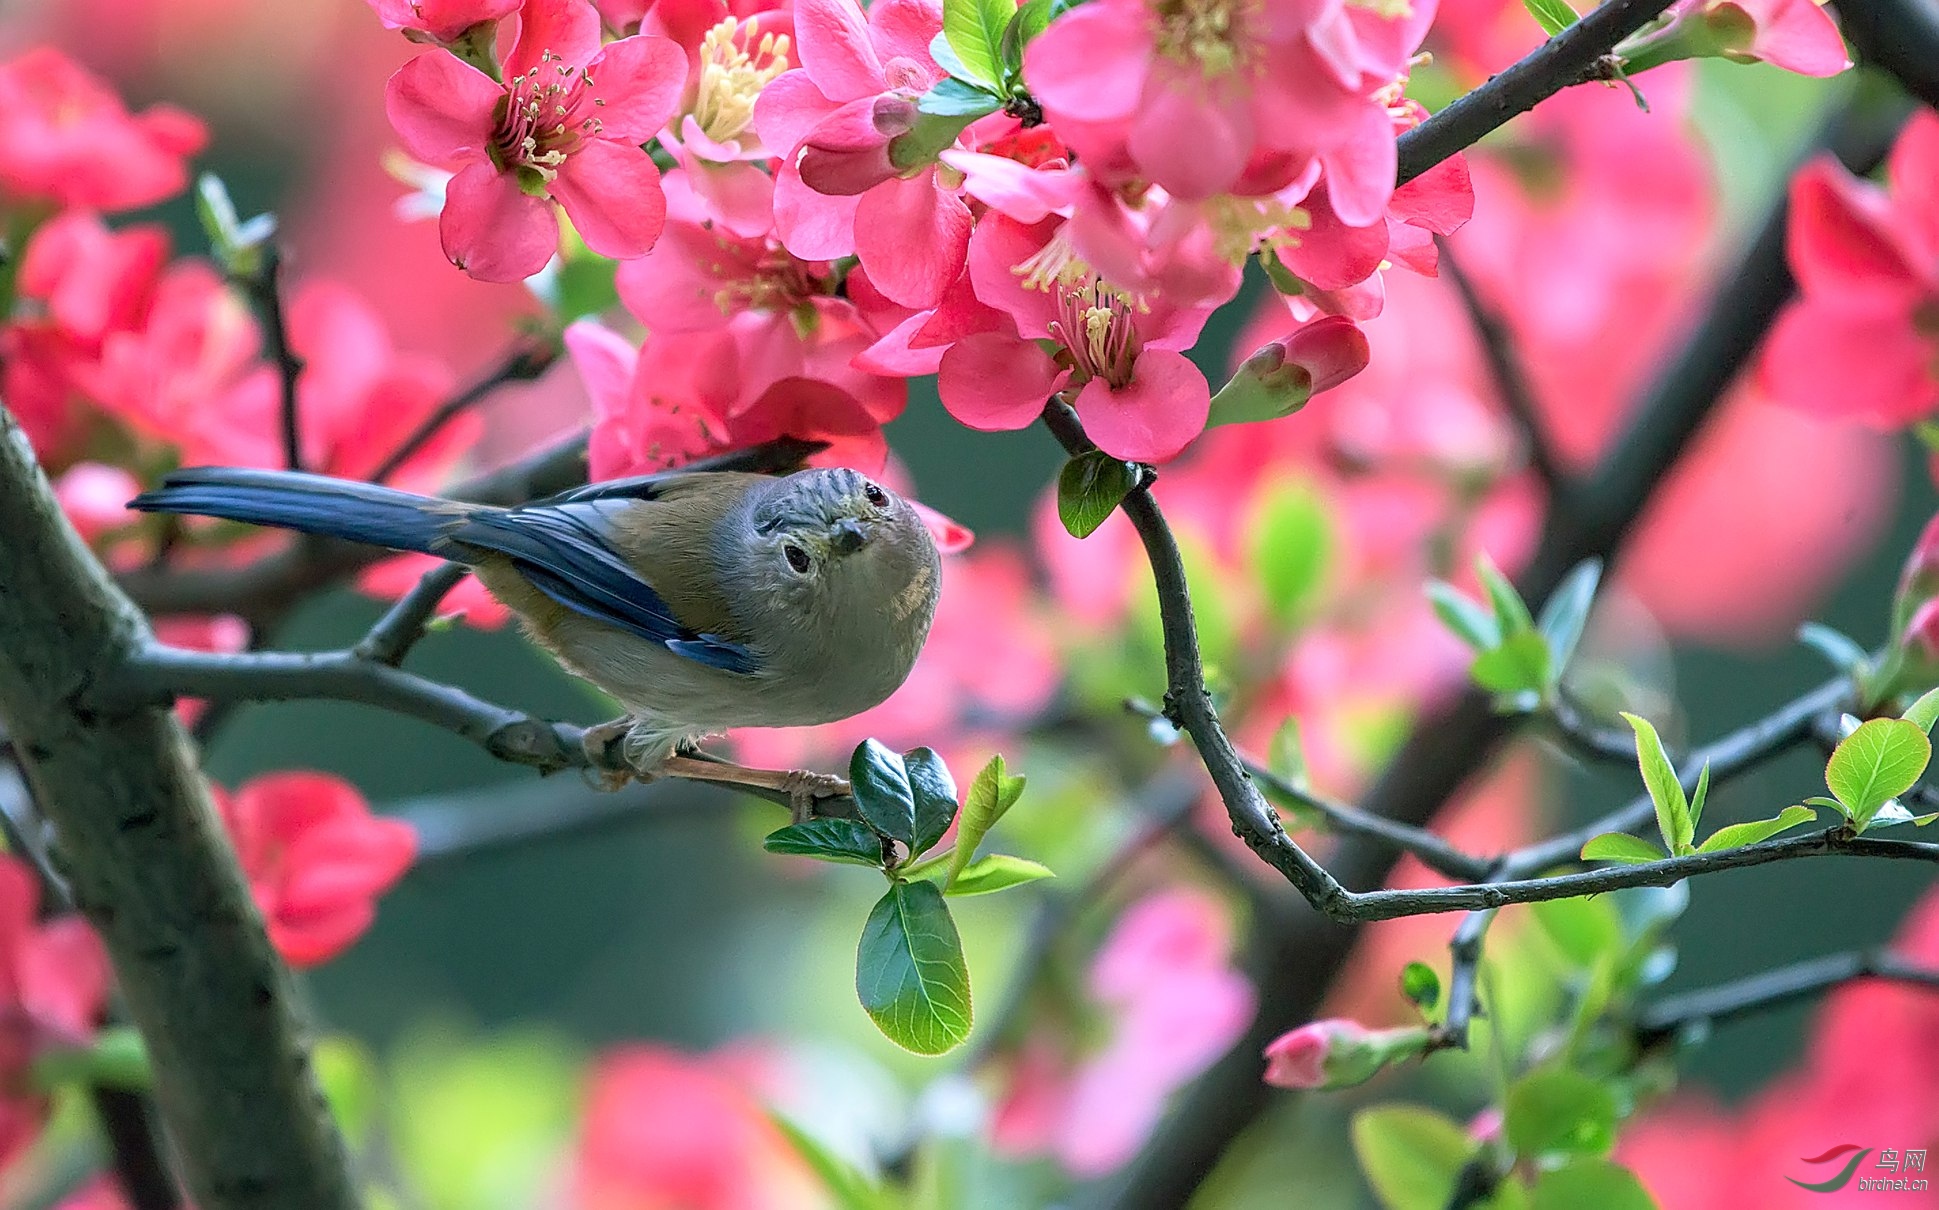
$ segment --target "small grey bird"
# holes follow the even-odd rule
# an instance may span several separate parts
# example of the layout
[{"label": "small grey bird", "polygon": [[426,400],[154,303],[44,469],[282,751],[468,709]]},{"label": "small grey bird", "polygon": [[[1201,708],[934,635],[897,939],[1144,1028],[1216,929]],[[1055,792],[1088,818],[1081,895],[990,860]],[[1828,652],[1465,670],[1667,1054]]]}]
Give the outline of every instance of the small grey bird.
[{"label": "small grey bird", "polygon": [[[734,727],[812,725],[846,718],[881,703],[905,680],[927,636],[938,598],[941,562],[929,531],[910,504],[861,473],[847,469],[811,469],[780,477],[734,472],[673,472],[601,483],[513,509],[471,504],[311,474],[234,468],[193,468],[175,472],[129,505],[138,510],[219,517],[433,555],[464,564],[564,666],[620,701],[628,716],[587,732],[592,755],[622,737],[627,762],[644,777],[666,769],[682,745]],[[703,765],[712,779],[778,785],[794,794],[831,789],[802,782],[803,776]]]}]

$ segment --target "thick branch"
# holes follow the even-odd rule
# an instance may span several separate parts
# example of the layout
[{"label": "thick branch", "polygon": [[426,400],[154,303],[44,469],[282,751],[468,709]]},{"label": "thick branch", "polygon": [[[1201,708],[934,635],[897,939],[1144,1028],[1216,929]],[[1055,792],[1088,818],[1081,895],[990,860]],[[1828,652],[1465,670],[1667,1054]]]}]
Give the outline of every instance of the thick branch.
[{"label": "thick branch", "polygon": [[1637,1026],[1639,1036],[1646,1044],[1700,1022],[1712,1024],[1775,1008],[1861,978],[1874,978],[1939,990],[1939,970],[1886,952],[1861,950],[1825,955],[1708,988],[1663,998],[1642,1011]]},{"label": "thick branch", "polygon": [[55,854],[75,899],[107,945],[132,1018],[145,1038],[155,1070],[158,1098],[183,1158],[185,1180],[203,1210],[351,1209],[358,1205],[344,1147],[310,1070],[306,1043],[292,1007],[287,973],[275,956],[215,816],[179,725],[159,707],[100,713],[79,705],[86,688],[147,642],[146,626],[64,520],[13,417],[0,408],[0,596],[0,712],[39,802],[56,831]]},{"label": "thick branch", "polygon": [[1500,126],[1562,89],[1600,77],[1602,59],[1622,40],[1647,25],[1669,7],[1672,0],[1609,0],[1514,64],[1400,137],[1397,182],[1403,184],[1475,143]]}]

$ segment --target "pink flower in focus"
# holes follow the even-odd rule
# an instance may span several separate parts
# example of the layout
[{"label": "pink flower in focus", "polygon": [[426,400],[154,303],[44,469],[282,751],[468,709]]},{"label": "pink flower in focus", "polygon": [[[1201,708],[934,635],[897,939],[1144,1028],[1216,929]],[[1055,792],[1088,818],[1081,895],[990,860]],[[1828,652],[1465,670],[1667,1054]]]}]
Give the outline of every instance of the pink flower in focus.
[{"label": "pink flower in focus", "polygon": [[207,138],[202,122],[184,111],[160,104],[133,116],[105,83],[51,47],[38,47],[0,66],[0,198],[13,204],[36,203],[114,212],[149,205],[179,193],[188,181],[185,158],[201,150]]},{"label": "pink flower in focus", "polygon": [[1618,50],[1636,73],[1675,59],[1716,56],[1742,63],[1762,61],[1791,72],[1818,78],[1839,74],[1852,66],[1839,28],[1822,5],[1811,0],[1681,0],[1670,8],[1668,23]]},{"label": "pink flower in focus", "polygon": [[96,935],[79,916],[68,915],[44,921],[38,919],[39,886],[33,869],[17,857],[0,853],[0,1167],[9,1163],[37,1137],[50,1105],[46,1096],[38,1091],[31,1072],[34,1061],[49,1049],[85,1047],[90,1043],[105,1006],[110,974],[107,956]]},{"label": "pink flower in focus", "polygon": [[375,916],[375,899],[400,879],[416,855],[416,833],[405,822],[373,816],[363,796],[346,781],[319,773],[287,772],[258,777],[230,794],[212,786],[211,790],[275,949],[293,966],[316,966],[342,953],[370,926]]},{"label": "pink flower in focus", "polygon": [[817,1185],[785,1137],[723,1060],[683,1055],[663,1047],[637,1044],[609,1051],[594,1064],[572,1178],[571,1210],[644,1210],[649,1207],[679,1207],[683,1210],[785,1210],[822,1205]]},{"label": "pink flower in focus", "polygon": [[519,9],[521,0],[367,0],[385,28],[425,34],[431,41],[448,44],[455,41],[476,26],[508,16]]},{"label": "pink flower in focus", "polygon": [[1787,248],[1801,296],[1782,314],[1767,340],[1758,380],[1776,399],[1820,417],[1857,421],[1880,428],[1896,428],[1939,411],[1939,116],[1922,110],[1909,119],[1888,161],[1889,189],[1855,178],[1827,156],[1804,167],[1792,183]]},{"label": "pink flower in focus", "polygon": [[1153,895],[1128,908],[1098,951],[1089,976],[1091,996],[1111,1021],[1111,1038],[1102,1049],[1060,1075],[1054,1054],[1026,1045],[1011,1096],[996,1110],[993,1145],[1004,1152],[1050,1151],[1077,1177],[1097,1177],[1117,1169],[1133,1155],[1159,1120],[1171,1093],[1201,1072],[1240,1036],[1252,1018],[1255,1002],[1252,986],[1230,967],[1230,921],[1222,904],[1194,890],[1168,890]]},{"label": "pink flower in focus", "polygon": [[784,158],[775,180],[775,226],[787,248],[807,261],[834,260],[854,253],[880,291],[903,305],[919,309],[933,306],[962,268],[971,226],[971,213],[955,189],[943,183],[933,163],[899,163],[892,142],[917,123],[916,98],[944,77],[928,53],[929,42],[941,32],[941,9],[933,0],[881,0],[864,13],[855,0],[800,0],[795,9],[796,50],[803,67],[782,74],[763,89],[755,108],[754,123],[766,148]]},{"label": "pink flower in focus", "polygon": [[675,111],[686,78],[686,58],[670,40],[640,34],[601,47],[599,14],[582,0],[525,0],[518,39],[503,61],[504,85],[444,50],[413,58],[392,77],[386,92],[386,111],[410,154],[436,167],[453,171],[439,223],[445,255],[472,276],[487,281],[519,281],[542,268],[558,246],[558,225],[548,200],[557,201],[591,250],[621,260],[645,254],[659,236],[665,210],[658,169],[640,145],[656,135]]}]

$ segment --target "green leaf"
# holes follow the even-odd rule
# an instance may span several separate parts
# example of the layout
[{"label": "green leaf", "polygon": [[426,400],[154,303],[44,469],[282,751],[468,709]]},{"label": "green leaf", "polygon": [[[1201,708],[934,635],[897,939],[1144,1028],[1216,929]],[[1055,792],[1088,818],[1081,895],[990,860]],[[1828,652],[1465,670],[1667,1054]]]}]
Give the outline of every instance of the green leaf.
[{"label": "green leaf", "polygon": [[1352,1143],[1361,1168],[1385,1210],[1446,1210],[1462,1169],[1479,1146],[1460,1125],[1437,1111],[1423,1107],[1396,1104],[1367,1108],[1354,1116],[1351,1127]]},{"label": "green leaf", "polygon": [[1006,75],[1006,82],[1020,75],[1024,49],[1047,28],[1051,18],[1051,0],[1026,0],[1005,28],[1000,47],[1000,55]]},{"label": "green leaf", "polygon": [[1784,809],[1778,816],[1768,819],[1730,825],[1719,829],[1697,848],[1698,853],[1709,853],[1759,843],[1789,829],[1817,819],[1816,813],[1810,806],[1794,805]]},{"label": "green leaf", "polygon": [[894,1210],[896,1199],[848,1161],[780,1113],[768,1110],[767,1117],[786,1139],[797,1155],[809,1168],[840,1210]]},{"label": "green leaf", "polygon": [[1901,803],[1893,802],[1887,804],[1876,813],[1869,825],[1871,829],[1908,824],[1918,827],[1924,827],[1939,818],[1939,811],[1919,816],[1913,816]]},{"label": "green leaf", "polygon": [[1137,484],[1137,472],[1131,464],[1113,458],[1099,450],[1093,450],[1069,460],[1060,472],[1058,484],[1058,511],[1060,519],[1068,532],[1080,539],[1093,533]]},{"label": "green leaf", "polygon": [[77,1047],[51,1046],[33,1059],[32,1078],[41,1089],[50,1089],[65,1083],[86,1083],[133,1091],[147,1091],[152,1085],[152,1072],[144,1041],[138,1031],[131,1026],[112,1026],[102,1029],[90,1044]]},{"label": "green leaf", "polygon": [[1931,743],[1925,731],[1914,721],[1884,718],[1867,720],[1836,746],[1827,765],[1826,783],[1858,829],[1862,830],[1881,806],[1911,788],[1923,773],[1931,757]]},{"label": "green leaf", "polygon": [[196,213],[215,259],[227,273],[237,277],[253,277],[261,267],[262,248],[276,232],[275,216],[262,213],[245,221],[240,219],[225,183],[212,173],[203,173],[197,180],[195,195]]},{"label": "green leaf", "polygon": [[983,87],[950,77],[940,81],[917,100],[917,109],[921,113],[944,118],[979,118],[1003,108],[1003,98]]},{"label": "green leaf", "polygon": [[1804,804],[1809,805],[1823,807],[1843,814],[1845,810],[1844,805],[1836,799],[1823,796],[1813,796],[1804,799]]},{"label": "green leaf", "polygon": [[1799,626],[1797,636],[1800,642],[1821,654],[1839,671],[1849,673],[1858,672],[1870,667],[1871,655],[1852,638],[1828,626],[1808,621]]},{"label": "green leaf", "polygon": [[1706,803],[1710,780],[1710,765],[1706,762],[1700,771],[1698,780],[1689,800],[1689,811],[1693,838],[1696,828],[1700,823]]},{"label": "green leaf", "polygon": [[1525,631],[1509,635],[1499,646],[1478,655],[1471,666],[1471,676],[1478,685],[1495,693],[1506,694],[1541,691],[1547,686],[1551,664],[1550,648],[1539,632]]},{"label": "green leaf", "polygon": [[968,974],[957,931],[938,887],[927,881],[896,882],[875,906],[865,924],[858,949],[856,986],[859,1002],[880,1030],[896,1044],[921,1055],[942,1055],[963,1042],[971,1031],[972,1015]]},{"label": "green leaf", "polygon": [[1414,961],[1405,965],[1400,975],[1400,989],[1403,996],[1425,1012],[1432,1012],[1439,1004],[1441,993],[1441,984],[1438,974],[1425,963]]},{"label": "green leaf", "polygon": [[943,35],[961,63],[971,74],[965,78],[994,88],[1000,86],[1003,77],[1001,48],[1004,31],[1018,13],[1014,0],[943,0]]},{"label": "green leaf", "polygon": [[616,278],[618,262],[585,250],[561,258],[556,272],[547,279],[536,279],[534,285],[544,282],[542,301],[554,312],[555,321],[562,326],[576,319],[600,314],[618,305]]},{"label": "green leaf", "polygon": [[1621,716],[1629,722],[1635,732],[1639,765],[1642,777],[1655,809],[1660,831],[1666,847],[1672,855],[1689,852],[1694,833],[1688,801],[1653,724],[1641,717],[1624,711]]},{"label": "green leaf", "polygon": [[1000,754],[992,757],[973,779],[963,807],[956,842],[950,854],[949,872],[942,885],[947,889],[970,863],[986,834],[1019,799],[1025,787],[1026,778],[1007,775],[1005,761]]},{"label": "green leaf", "polygon": [[1523,1076],[1510,1087],[1504,1105],[1504,1133],[1520,1158],[1529,1159],[1557,1152],[1602,1155],[1614,1144],[1618,1110],[1614,1095],[1602,1082],[1564,1068],[1543,1068]]},{"label": "green leaf", "polygon": [[1301,791],[1310,790],[1310,778],[1302,741],[1300,724],[1297,716],[1289,716],[1281,724],[1272,737],[1268,749],[1268,770],[1294,788]]},{"label": "green leaf", "polygon": [[786,826],[767,835],[763,841],[764,850],[772,853],[807,856],[820,860],[880,867],[884,864],[883,841],[872,828],[862,821],[840,818],[821,818]]},{"label": "green leaf", "polygon": [[861,817],[879,833],[908,845],[912,844],[915,832],[915,796],[903,758],[871,737],[852,752],[850,767],[851,792]]},{"label": "green leaf", "polygon": [[1604,833],[1593,838],[1583,846],[1580,856],[1585,860],[1611,861],[1623,864],[1641,864],[1665,859],[1666,854],[1647,841],[1624,833]]},{"label": "green leaf", "polygon": [[1451,584],[1435,578],[1427,583],[1426,592],[1435,613],[1449,630],[1477,651],[1491,650],[1500,644],[1502,635],[1500,626],[1489,612]]},{"label": "green leaf", "polygon": [[1596,1210],[1657,1210],[1656,1204],[1637,1179],[1628,1169],[1605,1159],[1582,1157],[1564,1166],[1540,1173],[1537,1177],[1530,1206],[1532,1210],[1583,1210],[1592,1206]]},{"label": "green leaf", "polygon": [[1055,876],[1053,871],[1040,863],[1004,854],[991,854],[975,860],[957,874],[945,889],[945,893],[952,896],[965,896],[987,894]]},{"label": "green leaf", "polygon": [[1524,6],[1548,36],[1553,37],[1576,21],[1578,16],[1566,0],[1523,0]]},{"label": "green leaf", "polygon": [[1600,559],[1591,558],[1577,565],[1568,575],[1543,608],[1537,626],[1547,641],[1551,654],[1551,665],[1557,678],[1565,670],[1578,645],[1587,623],[1601,576],[1602,564]]},{"label": "green leaf", "polygon": [[912,856],[920,855],[934,846],[942,837],[958,812],[957,789],[945,762],[931,748],[919,747],[903,754],[904,767],[914,798],[913,837],[910,846]]},{"label": "green leaf", "polygon": [[[1528,905],[1540,930],[1558,952],[1574,967],[1585,970],[1593,968],[1604,955],[1620,951],[1625,941],[1620,915],[1606,897],[1586,897],[1539,902]],[[1663,856],[1645,842],[1624,836],[1649,850],[1651,861]]]},{"label": "green leaf", "polygon": [[1476,558],[1476,572],[1492,605],[1501,633],[1506,636],[1534,629],[1534,622],[1519,593],[1484,552]]},{"label": "green leaf", "polygon": [[1305,484],[1287,483],[1267,491],[1254,514],[1250,528],[1251,565],[1267,607],[1280,622],[1290,621],[1300,615],[1322,588],[1334,559],[1337,544],[1333,519],[1323,499]]},{"label": "green leaf", "polygon": [[1935,723],[1939,721],[1939,687],[1922,694],[1905,712],[1902,718],[1917,725],[1929,735]]}]

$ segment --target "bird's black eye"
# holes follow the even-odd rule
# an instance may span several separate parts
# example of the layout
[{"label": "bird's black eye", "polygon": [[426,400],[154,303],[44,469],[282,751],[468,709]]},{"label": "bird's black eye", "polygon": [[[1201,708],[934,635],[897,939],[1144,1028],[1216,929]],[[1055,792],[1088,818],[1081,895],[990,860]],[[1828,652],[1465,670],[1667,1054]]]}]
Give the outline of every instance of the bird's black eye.
[{"label": "bird's black eye", "polygon": [[784,554],[791,568],[798,574],[806,574],[812,565],[810,557],[804,549],[797,545],[791,543],[784,546]]},{"label": "bird's black eye", "polygon": [[886,508],[888,504],[888,496],[882,488],[871,482],[864,488],[864,496],[871,505],[878,508]]}]

